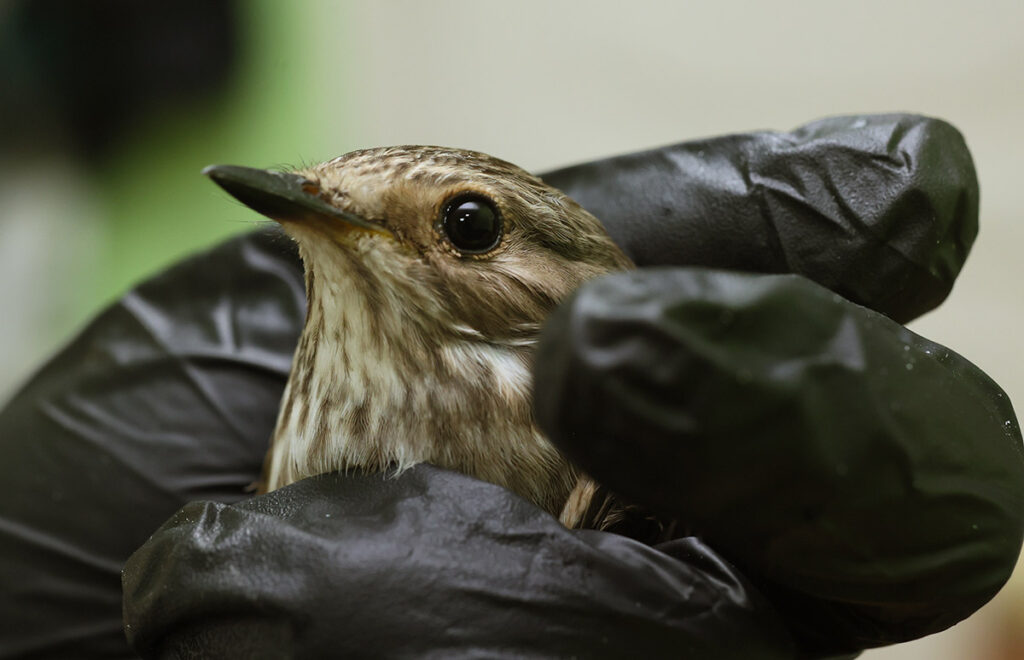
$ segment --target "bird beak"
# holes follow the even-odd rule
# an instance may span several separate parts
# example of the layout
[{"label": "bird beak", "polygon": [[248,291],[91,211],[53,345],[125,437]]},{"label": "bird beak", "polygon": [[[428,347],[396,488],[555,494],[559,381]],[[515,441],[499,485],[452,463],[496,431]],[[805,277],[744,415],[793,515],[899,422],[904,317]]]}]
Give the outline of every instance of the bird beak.
[{"label": "bird beak", "polygon": [[250,208],[276,221],[284,223],[292,222],[307,223],[335,218],[355,227],[377,232],[385,231],[381,226],[371,223],[356,215],[340,210],[317,196],[318,189],[315,184],[302,176],[290,173],[228,165],[211,165],[201,171],[235,198]]}]

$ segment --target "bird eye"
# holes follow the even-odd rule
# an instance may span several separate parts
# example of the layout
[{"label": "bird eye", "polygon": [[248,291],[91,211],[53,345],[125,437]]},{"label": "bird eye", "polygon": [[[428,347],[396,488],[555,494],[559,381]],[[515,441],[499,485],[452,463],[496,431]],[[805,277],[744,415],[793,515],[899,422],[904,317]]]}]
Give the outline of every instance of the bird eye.
[{"label": "bird eye", "polygon": [[451,244],[464,254],[482,254],[496,247],[500,241],[502,229],[501,217],[492,201],[480,195],[460,195],[452,200],[445,206],[441,222],[441,227]]}]

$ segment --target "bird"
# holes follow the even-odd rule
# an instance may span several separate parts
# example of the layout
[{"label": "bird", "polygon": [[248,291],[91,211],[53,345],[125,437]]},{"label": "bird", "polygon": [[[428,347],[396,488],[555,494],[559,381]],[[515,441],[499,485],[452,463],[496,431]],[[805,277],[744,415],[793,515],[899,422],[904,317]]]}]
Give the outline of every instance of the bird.
[{"label": "bird", "polygon": [[202,172],[243,204],[279,223],[296,244],[304,266],[307,311],[263,469],[259,492],[269,492],[311,475],[350,470],[396,474],[424,461],[506,487],[571,526],[585,526],[587,514],[607,517],[608,502],[594,502],[600,487],[567,459],[538,428],[532,413],[531,365],[543,323],[548,314],[584,282],[607,273],[632,269],[635,265],[611,239],[599,220],[562,192],[515,165],[480,152],[435,146],[398,146],[358,150],[316,165],[280,171],[225,165],[210,166]]}]

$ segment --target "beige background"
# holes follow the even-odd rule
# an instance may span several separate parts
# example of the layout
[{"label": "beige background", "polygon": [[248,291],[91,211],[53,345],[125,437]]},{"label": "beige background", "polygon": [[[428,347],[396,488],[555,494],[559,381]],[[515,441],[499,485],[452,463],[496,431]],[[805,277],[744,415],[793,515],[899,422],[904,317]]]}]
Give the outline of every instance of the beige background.
[{"label": "beige background", "polygon": [[[0,308],[20,310],[0,323],[0,399],[97,306],[98,302],[212,236],[247,229],[254,217],[197,176],[210,161],[262,165],[326,159],[355,148],[400,143],[430,143],[481,149],[535,170],[697,137],[758,129],[786,130],[824,115],[909,110],[945,118],[961,129],[975,157],[982,188],[982,230],[971,258],[947,304],[910,327],[962,353],[996,378],[1020,407],[1024,398],[1024,357],[1018,338],[1024,319],[1020,165],[1024,134],[1024,0],[941,3],[923,0],[723,2],[486,0],[334,2],[241,2],[246,63],[232,97],[210,115],[175,107],[130,135],[97,177],[59,155],[41,154],[36,162],[0,163]],[[1024,629],[1024,576],[1016,584],[967,623],[926,640],[865,654],[871,660],[925,658],[933,660],[1024,657],[994,654],[1007,629]],[[84,298],[76,287],[113,266],[113,274]]]}]

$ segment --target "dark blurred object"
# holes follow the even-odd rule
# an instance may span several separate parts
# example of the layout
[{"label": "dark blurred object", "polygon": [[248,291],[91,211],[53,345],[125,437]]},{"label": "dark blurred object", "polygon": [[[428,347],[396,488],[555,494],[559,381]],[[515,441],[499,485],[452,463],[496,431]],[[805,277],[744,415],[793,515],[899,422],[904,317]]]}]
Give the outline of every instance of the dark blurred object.
[{"label": "dark blurred object", "polygon": [[978,232],[979,189],[972,157],[959,131],[944,121],[918,115],[896,114],[826,118],[788,133],[760,132],[711,138],[574,166],[545,175],[543,180],[563,190],[604,222],[612,237],[638,265],[686,265],[764,273],[799,273],[850,299],[904,323],[936,307],[948,295]]},{"label": "dark blurred object", "polygon": [[216,90],[228,80],[235,62],[238,46],[235,4],[232,0],[139,2],[130,0],[21,0],[4,9],[0,32],[0,123],[3,133],[0,144],[4,150],[32,149],[65,144],[89,156],[100,155],[121,132],[150,110]]}]

